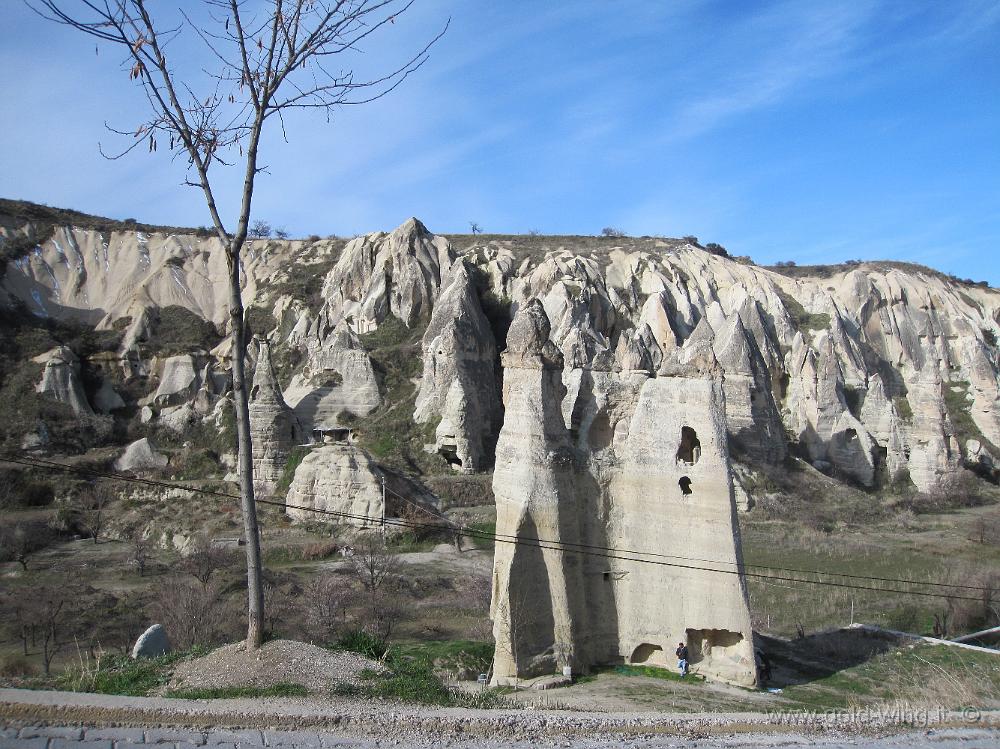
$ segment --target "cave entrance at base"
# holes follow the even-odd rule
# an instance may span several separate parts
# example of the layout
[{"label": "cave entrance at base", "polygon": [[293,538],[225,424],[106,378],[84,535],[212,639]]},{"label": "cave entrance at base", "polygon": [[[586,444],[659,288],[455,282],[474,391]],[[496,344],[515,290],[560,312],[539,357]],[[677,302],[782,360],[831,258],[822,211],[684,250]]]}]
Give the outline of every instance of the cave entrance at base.
[{"label": "cave entrance at base", "polygon": [[460,470],[463,466],[462,460],[458,457],[457,447],[457,443],[442,443],[437,452],[442,456],[452,469],[456,470]]},{"label": "cave entrance at base", "polygon": [[704,660],[717,660],[721,658],[738,658],[739,648],[744,639],[742,633],[719,629],[686,629],[686,640],[690,656],[689,661],[694,664]]},{"label": "cave entrance at base", "polygon": [[649,643],[642,643],[636,647],[629,658],[629,664],[644,664],[652,662],[655,665],[662,665],[665,661],[662,646]]}]

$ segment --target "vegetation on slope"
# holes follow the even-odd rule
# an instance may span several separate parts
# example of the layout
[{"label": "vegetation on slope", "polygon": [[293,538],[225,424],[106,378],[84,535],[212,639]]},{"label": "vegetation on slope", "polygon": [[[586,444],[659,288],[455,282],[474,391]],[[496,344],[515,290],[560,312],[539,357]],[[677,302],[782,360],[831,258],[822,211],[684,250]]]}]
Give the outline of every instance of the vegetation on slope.
[{"label": "vegetation on slope", "polygon": [[425,452],[423,446],[433,441],[436,424],[433,420],[425,424],[416,424],[413,419],[418,383],[422,370],[422,353],[420,344],[426,325],[419,325],[410,330],[396,317],[388,317],[375,331],[361,336],[362,342],[369,354],[379,380],[382,405],[367,416],[354,420],[352,425],[362,447],[368,450],[383,464],[391,468],[418,475],[448,472],[447,464],[440,456]]}]

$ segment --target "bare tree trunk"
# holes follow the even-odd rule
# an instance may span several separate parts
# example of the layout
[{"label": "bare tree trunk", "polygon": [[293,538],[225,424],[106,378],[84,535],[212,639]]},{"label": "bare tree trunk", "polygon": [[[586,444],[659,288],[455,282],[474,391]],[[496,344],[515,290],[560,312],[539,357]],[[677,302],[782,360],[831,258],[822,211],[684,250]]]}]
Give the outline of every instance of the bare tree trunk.
[{"label": "bare tree trunk", "polygon": [[260,543],[253,482],[252,449],[245,368],[246,343],[244,325],[244,313],[241,294],[239,250],[233,251],[234,238],[229,251],[230,311],[231,334],[233,343],[231,355],[234,407],[236,414],[238,453],[238,470],[242,513],[243,517],[247,568],[248,613],[247,650],[261,647],[263,636],[263,594]]}]

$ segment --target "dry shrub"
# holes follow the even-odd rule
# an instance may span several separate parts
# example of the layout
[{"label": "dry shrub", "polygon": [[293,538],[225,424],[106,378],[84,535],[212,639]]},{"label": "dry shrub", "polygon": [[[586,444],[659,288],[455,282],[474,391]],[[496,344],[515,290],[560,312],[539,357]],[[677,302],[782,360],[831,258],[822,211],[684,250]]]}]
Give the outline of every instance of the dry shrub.
[{"label": "dry shrub", "polygon": [[177,649],[185,650],[195,646],[211,646],[223,641],[231,631],[232,623],[242,620],[228,609],[215,586],[198,584],[178,577],[169,577],[159,585],[152,613],[165,628],[172,645]]},{"label": "dry shrub", "polygon": [[36,670],[32,663],[24,656],[20,655],[10,655],[0,659],[0,677],[27,677],[35,675]]},{"label": "dry shrub", "polygon": [[962,654],[958,648],[954,648],[950,664],[946,666],[931,662],[915,651],[902,658],[889,653],[884,658],[888,673],[882,682],[886,691],[894,696],[893,702],[915,707],[931,709],[958,709],[969,706],[992,707],[1000,705],[1000,659],[976,660]]},{"label": "dry shrub", "polygon": [[339,548],[338,544],[332,540],[328,540],[303,545],[301,552],[301,559],[304,561],[318,561],[330,558],[338,552]]},{"label": "dry shrub", "polygon": [[332,642],[338,639],[344,628],[347,610],[354,601],[354,593],[348,581],[336,575],[316,576],[308,582],[299,600],[302,613],[303,624],[308,640],[322,642]]}]

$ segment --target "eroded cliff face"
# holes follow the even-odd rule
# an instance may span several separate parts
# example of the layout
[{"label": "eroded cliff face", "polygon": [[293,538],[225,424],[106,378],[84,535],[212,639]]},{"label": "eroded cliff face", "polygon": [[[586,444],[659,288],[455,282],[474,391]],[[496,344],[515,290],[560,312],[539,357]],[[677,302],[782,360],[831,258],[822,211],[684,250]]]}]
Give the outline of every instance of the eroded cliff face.
[{"label": "eroded cliff face", "polygon": [[[505,421],[498,442],[494,482],[498,535],[543,541],[496,545],[492,613],[496,643],[494,681],[502,684],[570,668],[583,673],[595,664],[622,662],[672,667],[676,642],[688,642],[693,666],[704,675],[743,685],[754,685],[756,676],[728,451],[723,390],[720,381],[691,364],[657,377],[649,357],[630,353],[629,368],[577,369],[572,392],[561,383],[562,356],[550,339],[551,329],[542,303],[529,299],[514,319],[503,356]],[[572,430],[558,404],[569,401]]]},{"label": "eroded cliff face", "polygon": [[[733,455],[749,461],[779,461],[790,451],[834,474],[869,486],[907,477],[922,491],[940,489],[963,464],[993,465],[1000,432],[997,404],[1000,294],[993,290],[959,283],[918,267],[876,263],[839,267],[821,277],[791,277],[715,255],[678,240],[521,237],[456,245],[412,219],[395,229],[344,241],[252,241],[243,262],[246,306],[266,312],[265,330],[254,330],[272,344],[284,398],[306,430],[341,428],[340,415],[363,416],[382,404],[378,374],[358,336],[375,330],[391,316],[424,333],[422,372],[414,418],[436,424],[432,446],[465,471],[489,466],[501,415],[495,351],[504,347],[484,321],[482,300],[514,313],[530,299],[537,298],[551,324],[551,343],[562,353],[561,379],[571,397],[559,404],[574,443],[589,413],[572,398],[588,378],[599,392],[611,374],[639,370],[664,375],[690,365],[713,375],[724,392],[726,426]],[[155,325],[153,311],[172,305],[185,308],[226,330],[225,264],[215,239],[119,231],[106,233],[63,228],[33,252],[9,264],[0,289],[0,302],[22,302],[32,313],[122,329],[121,370],[170,382],[168,391],[151,391],[146,417],[184,424],[187,418],[211,419],[224,392],[226,341],[184,363],[169,363],[143,348]],[[54,363],[42,388],[84,412],[118,405],[110,391],[104,404],[81,402],[72,384],[72,362]],[[195,394],[175,385],[194,368]],[[193,409],[198,390],[205,402]]]}]

